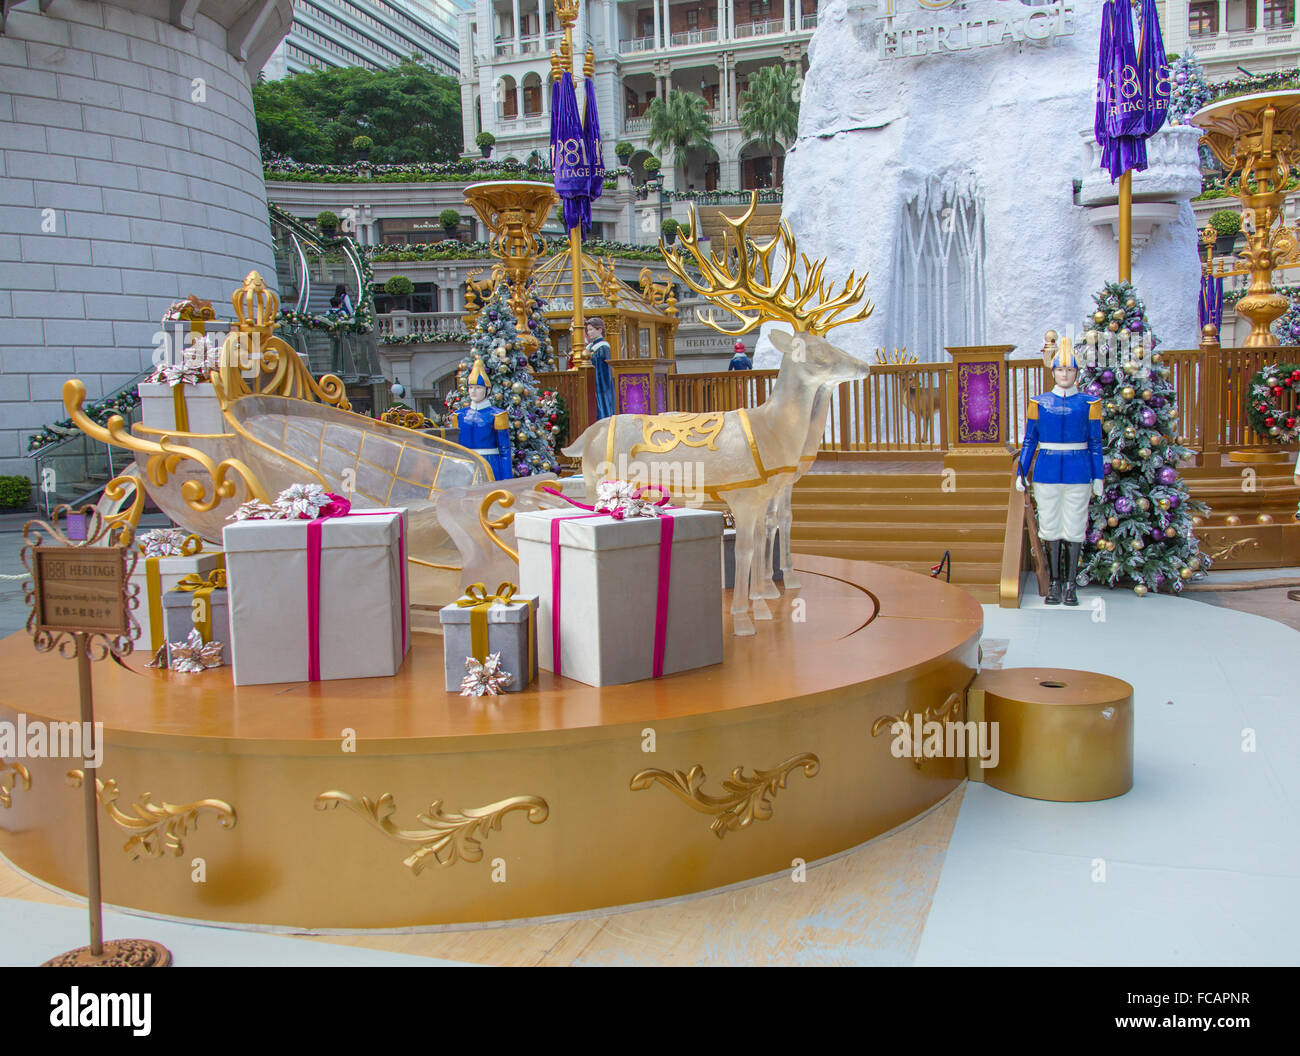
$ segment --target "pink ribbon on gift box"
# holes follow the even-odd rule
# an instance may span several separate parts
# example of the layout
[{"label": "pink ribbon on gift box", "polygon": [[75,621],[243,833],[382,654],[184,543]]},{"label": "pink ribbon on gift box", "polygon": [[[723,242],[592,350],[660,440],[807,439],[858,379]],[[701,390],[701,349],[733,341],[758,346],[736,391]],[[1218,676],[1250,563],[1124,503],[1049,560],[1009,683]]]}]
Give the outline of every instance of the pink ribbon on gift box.
[{"label": "pink ribbon on gift box", "polygon": [[336,517],[357,517],[399,513],[399,575],[401,587],[401,627],[403,656],[409,648],[405,545],[405,516],[397,509],[376,509],[353,511],[349,499],[330,493],[331,503],[320,510],[318,516],[310,521],[307,527],[307,610],[308,636],[308,681],[320,681],[320,621],[321,563],[324,521]]},{"label": "pink ribbon on gift box", "polygon": [[[666,652],[666,635],[672,558],[671,554],[674,531],[672,509],[667,506],[669,495],[661,488],[653,486],[635,489],[634,497],[639,498],[652,488],[662,496],[653,505],[663,508],[659,518],[660,528],[654,645],[652,659],[652,678],[662,677]],[[561,522],[609,515],[616,520],[624,520],[623,509],[609,512],[593,512],[552,519],[550,530],[551,576],[551,617],[553,670],[556,676],[561,676],[561,556],[559,536]],[[574,506],[587,510],[596,508],[577,501],[550,487],[540,489],[557,496]]]}]

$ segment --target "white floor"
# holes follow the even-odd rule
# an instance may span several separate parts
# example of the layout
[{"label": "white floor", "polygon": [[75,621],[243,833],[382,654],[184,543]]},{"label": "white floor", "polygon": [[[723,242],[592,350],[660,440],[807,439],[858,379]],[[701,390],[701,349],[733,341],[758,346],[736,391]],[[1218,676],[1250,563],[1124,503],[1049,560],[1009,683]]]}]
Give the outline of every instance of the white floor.
[{"label": "white floor", "polygon": [[[1036,596],[1019,611],[985,606],[985,637],[1010,639],[1003,666],[1052,666],[1097,670],[1127,680],[1135,687],[1135,786],[1124,797],[1092,804],[1055,804],[1019,798],[976,783],[967,788],[919,950],[918,965],[1009,965],[1273,965],[1300,964],[1300,699],[1297,676],[1300,633],[1274,621],[1181,598],[1086,590],[1077,610],[1044,607]],[[1256,751],[1242,751],[1247,730],[1254,730]]]}]

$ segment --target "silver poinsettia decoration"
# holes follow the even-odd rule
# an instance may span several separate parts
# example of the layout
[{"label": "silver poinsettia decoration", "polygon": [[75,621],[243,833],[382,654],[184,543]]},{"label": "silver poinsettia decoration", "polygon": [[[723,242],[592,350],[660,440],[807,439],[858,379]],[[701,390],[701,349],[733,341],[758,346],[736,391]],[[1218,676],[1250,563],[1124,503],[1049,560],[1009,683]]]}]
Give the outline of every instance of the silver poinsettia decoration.
[{"label": "silver poinsettia decoration", "polygon": [[594,507],[595,512],[607,513],[618,519],[662,516],[662,510],[659,506],[643,497],[642,489],[638,486],[622,480],[608,480],[597,483],[597,498]]},{"label": "silver poinsettia decoration", "polygon": [[142,553],[147,557],[180,556],[185,553],[184,546],[190,533],[178,528],[164,528],[142,532],[137,539]]},{"label": "silver poinsettia decoration", "polygon": [[218,641],[203,643],[200,631],[196,628],[191,630],[185,641],[180,643],[170,643],[170,669],[180,673],[198,673],[209,668],[222,666],[223,643]]},{"label": "silver poinsettia decoration", "polygon": [[467,673],[461,684],[461,695],[470,696],[499,695],[513,680],[513,675],[501,670],[500,653],[492,653],[482,662],[471,656],[466,659]]},{"label": "silver poinsettia decoration", "polygon": [[266,519],[315,519],[323,509],[335,502],[335,498],[318,484],[294,484],[280,493],[273,503],[269,504],[254,500],[242,504],[227,520]]}]

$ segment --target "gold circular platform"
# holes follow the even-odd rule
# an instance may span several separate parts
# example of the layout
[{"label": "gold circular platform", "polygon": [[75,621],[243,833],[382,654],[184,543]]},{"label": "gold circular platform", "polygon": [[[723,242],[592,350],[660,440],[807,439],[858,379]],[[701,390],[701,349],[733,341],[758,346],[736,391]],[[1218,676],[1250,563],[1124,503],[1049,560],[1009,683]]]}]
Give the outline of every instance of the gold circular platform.
[{"label": "gold circular platform", "polygon": [[[545,917],[677,897],[783,872],[856,846],[927,810],[954,789],[966,772],[962,759],[893,757],[887,716],[957,714],[974,670],[983,613],[970,595],[943,582],[864,562],[799,556],[805,586],[772,604],[779,616],[750,639],[727,636],[724,664],[651,681],[597,689],[549,674],[525,693],[478,701],[444,692],[440,636],[419,635],[401,673],[393,678],[233,688],[228,667],[191,676],[146,670],[143,656],[94,665],[96,714],[106,725],[100,820],[105,903],[162,915],[228,924],[305,929],[399,928]],[[36,879],[69,892],[85,892],[80,796],[65,776],[80,760],[28,758],[26,781],[0,767],[0,853]],[[76,665],[35,651],[20,633],[0,642],[0,721],[77,719]]]}]

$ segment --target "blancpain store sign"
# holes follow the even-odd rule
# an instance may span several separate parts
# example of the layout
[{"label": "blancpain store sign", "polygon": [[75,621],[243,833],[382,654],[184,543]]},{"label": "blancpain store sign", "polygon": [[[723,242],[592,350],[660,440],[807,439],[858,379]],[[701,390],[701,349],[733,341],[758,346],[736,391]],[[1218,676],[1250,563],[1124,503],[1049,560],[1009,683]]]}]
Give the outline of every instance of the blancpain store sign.
[{"label": "blancpain store sign", "polygon": [[[999,0],[993,6],[1000,18],[966,17],[970,7],[988,8],[987,4],[974,5],[964,0],[881,0],[878,17],[886,21],[879,35],[879,58],[900,59],[1029,42],[1045,44],[1060,36],[1074,35],[1074,4],[1066,1],[1032,6],[1023,0]],[[904,20],[897,13],[898,6],[915,4],[920,10]]]}]

